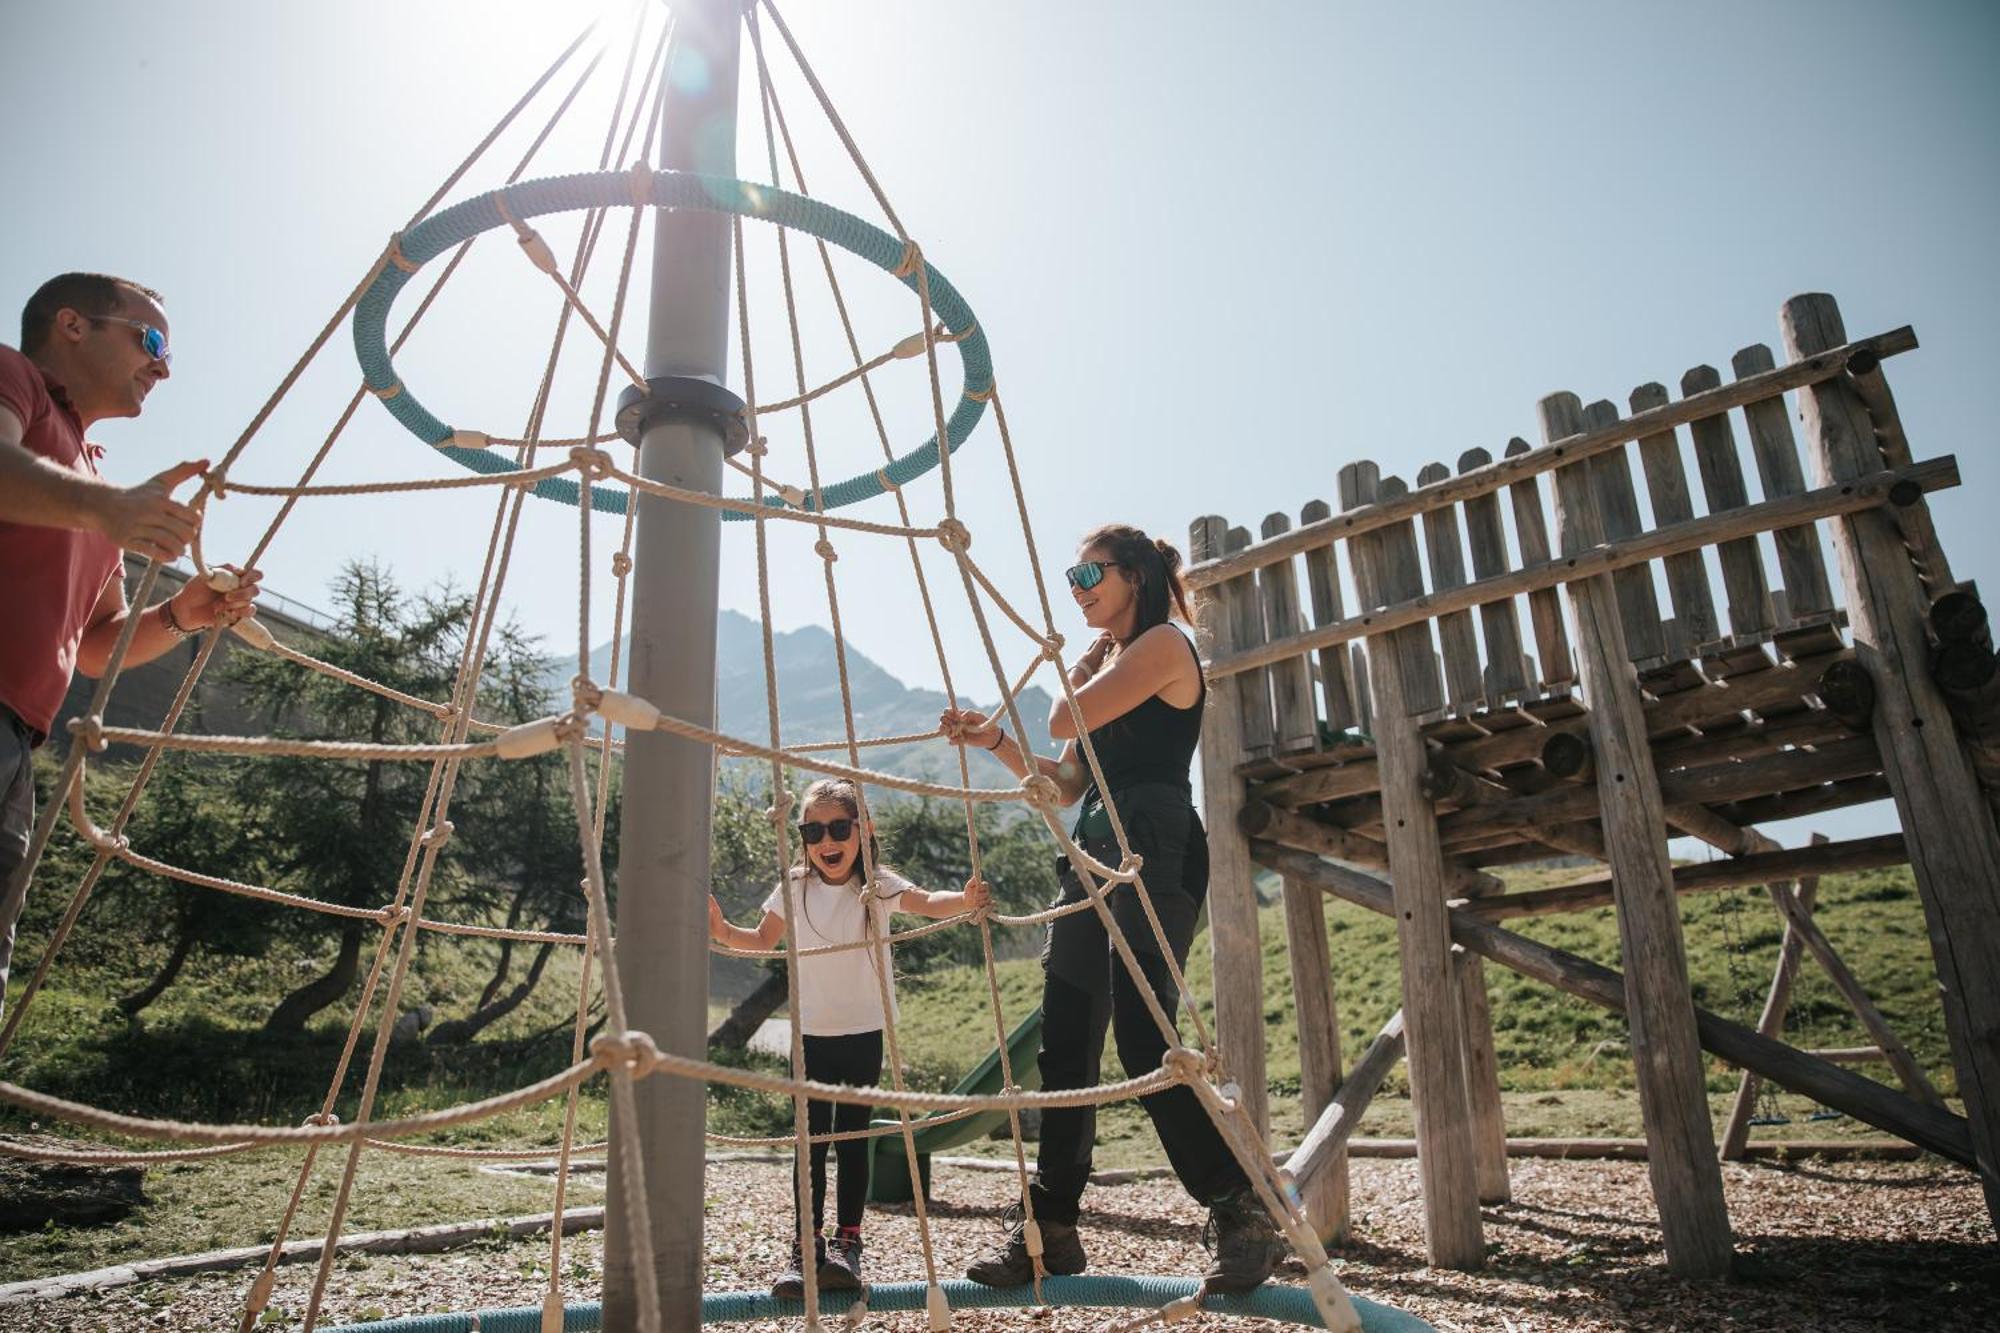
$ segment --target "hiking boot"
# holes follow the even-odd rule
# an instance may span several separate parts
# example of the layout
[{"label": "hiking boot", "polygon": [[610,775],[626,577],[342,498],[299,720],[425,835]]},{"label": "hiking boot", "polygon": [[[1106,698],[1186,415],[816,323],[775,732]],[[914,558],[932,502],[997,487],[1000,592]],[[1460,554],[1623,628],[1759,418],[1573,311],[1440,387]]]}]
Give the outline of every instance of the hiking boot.
[{"label": "hiking boot", "polygon": [[827,1245],[826,1257],[821,1260],[818,1269],[818,1287],[824,1291],[859,1290],[865,1285],[862,1276],[863,1241],[859,1235],[847,1236],[837,1234]]},{"label": "hiking boot", "polygon": [[1214,1201],[1201,1240],[1212,1256],[1212,1263],[1204,1279],[1205,1292],[1228,1294],[1250,1291],[1268,1279],[1287,1249],[1270,1217],[1251,1191],[1246,1190]]},{"label": "hiking boot", "polygon": [[[1018,1204],[1004,1215],[1003,1225],[1007,1227],[1006,1238],[993,1252],[971,1264],[965,1274],[972,1281],[990,1287],[1013,1287],[1027,1285],[1034,1280],[1034,1263],[1027,1247],[1024,1214]],[[1045,1271],[1051,1275],[1075,1275],[1086,1271],[1087,1259],[1075,1225],[1038,1217],[1037,1222],[1044,1248],[1042,1259]]]},{"label": "hiking boot", "polygon": [[[804,1261],[801,1252],[795,1245],[793,1264],[772,1283],[771,1294],[774,1298],[784,1300],[803,1300],[805,1291]],[[826,1264],[827,1252],[824,1238],[815,1236],[815,1267],[823,1274]]]}]

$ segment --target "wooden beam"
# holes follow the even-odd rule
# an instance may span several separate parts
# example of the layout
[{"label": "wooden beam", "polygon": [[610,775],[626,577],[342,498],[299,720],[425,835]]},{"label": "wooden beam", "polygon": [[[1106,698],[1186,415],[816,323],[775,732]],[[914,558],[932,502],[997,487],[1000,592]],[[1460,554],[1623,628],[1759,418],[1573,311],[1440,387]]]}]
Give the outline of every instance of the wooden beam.
[{"label": "wooden beam", "polygon": [[[1325,917],[1326,903],[1318,890],[1294,879],[1284,878],[1282,891],[1301,1073],[1301,1107],[1307,1124],[1314,1124],[1333,1102],[1342,1081],[1340,1032]],[[1300,1203],[1323,1245],[1345,1244],[1350,1230],[1348,1173],[1344,1153],[1307,1181],[1298,1182]]]},{"label": "wooden beam", "polygon": [[[1212,839],[1210,851],[1209,936],[1214,963],[1217,1042],[1231,1073],[1242,1089],[1245,1107],[1262,1133],[1268,1129],[1262,986],[1262,947],[1252,866],[1240,839],[1226,836]],[[1242,693],[1247,680],[1213,681],[1213,697],[1202,713],[1200,750],[1205,822],[1210,829],[1232,829],[1241,811],[1245,791],[1233,772],[1244,753]],[[1195,599],[1197,638],[1211,649],[1232,644],[1235,624],[1231,597],[1248,595],[1248,589],[1221,588]],[[1221,518],[1205,517],[1192,524],[1190,546],[1196,556],[1219,553],[1226,540],[1227,526]]]},{"label": "wooden beam", "polygon": [[[1804,946],[1804,936],[1787,920],[1770,988],[1756,1028],[1760,1036],[1780,1038]],[[1724,1160],[1740,1160],[1744,1154],[1761,1079],[1754,1071],[1743,1069],[1726,1123],[1718,1155]],[[1812,912],[1819,884],[1818,876],[1801,876],[1795,884],[1777,884],[1776,890],[1793,896],[1808,915]],[[1825,844],[1824,834],[1812,834],[1815,845]],[[1830,1058],[1823,1052],[1815,1052],[1821,1059]]]},{"label": "wooden beam", "polygon": [[[1291,847],[1382,870],[1389,866],[1389,853],[1382,841],[1249,798],[1238,817],[1238,829],[1244,836],[1265,838]],[[1476,895],[1501,891],[1505,885],[1497,877],[1451,861],[1447,865],[1447,889],[1453,894]]]},{"label": "wooden beam", "polygon": [[[1664,822],[1664,799],[1648,741],[1640,693],[1623,634],[1617,595],[1608,573],[1566,584],[1575,633],[1579,678],[1590,707],[1598,805],[1613,876],[1619,884],[1616,911],[1637,1086],[1649,1147],[1649,1176],[1660,1217],[1669,1270],[1683,1277],[1721,1278],[1731,1269],[1733,1243],[1705,1095],[1705,1070],[1695,1023]],[[1556,471],[1558,528],[1564,555],[1579,554],[1603,543],[1603,535],[1587,468],[1573,464]],[[1546,396],[1539,405],[1545,439],[1554,441],[1577,433],[1582,408],[1572,393]]]},{"label": "wooden beam", "polygon": [[1759,533],[1894,504],[1900,483],[1912,483],[1925,492],[1957,486],[1960,480],[1956,458],[1950,455],[1895,470],[1882,470],[1850,482],[1736,508],[1613,542],[1600,540],[1559,558],[1525,563],[1521,569],[1446,591],[1423,593],[1280,639],[1275,639],[1208,660],[1207,668],[1214,677],[1238,674],[1333,645],[1424,622],[1498,598],[1547,590],[1585,575],[1618,573],[1669,555],[1719,545],[1742,558],[1731,566],[1744,578],[1742,611],[1753,633],[1770,627],[1770,619],[1754,620],[1770,603],[1761,581],[1761,568],[1747,561]]},{"label": "wooden beam", "polygon": [[[1703,892],[1788,879],[1908,864],[1908,853],[1900,833],[1674,867],[1674,886],[1677,893]],[[1548,888],[1468,900],[1463,906],[1482,920],[1494,921],[1595,909],[1613,902],[1613,881],[1607,877]]]},{"label": "wooden beam", "polygon": [[[1705,804],[1750,798],[1879,772],[1882,761],[1873,738],[1856,736],[1807,751],[1786,751],[1764,757],[1651,774],[1667,805]],[[1509,801],[1457,811],[1440,819],[1440,831],[1448,844],[1504,829],[1588,818],[1599,813],[1603,777],[1599,763],[1600,787],[1562,787]]]},{"label": "wooden beam", "polygon": [[1842,374],[1851,358],[1865,350],[1879,360],[1917,347],[1914,330],[1904,326],[1775,370],[1622,419],[1610,427],[1546,445],[1381,502],[1302,526],[1283,539],[1238,554],[1198,557],[1185,574],[1191,588],[1201,589],[1340,539],[1359,535],[1417,516],[1436,505],[1460,502],[1648,435],[1685,425],[1697,418],[1775,396]]},{"label": "wooden beam", "polygon": [[[1737,1067],[1754,1069],[1777,1084],[1961,1164],[1974,1167],[1972,1132],[1964,1117],[1915,1101],[1895,1090],[1696,1007],[1696,1023],[1702,1047]],[[1450,927],[1454,941],[1518,972],[1597,1005],[1620,1012],[1625,1011],[1625,986],[1619,972],[1483,921],[1465,909],[1450,908]],[[1279,873],[1294,876],[1358,906],[1387,916],[1396,911],[1390,886],[1367,872],[1337,865],[1260,840],[1249,845],[1253,861]]]},{"label": "wooden beam", "polygon": [[[1905,832],[1935,958],[1948,1035],[1990,1215],[2000,1226],[2000,833],[1926,667],[1925,615],[1929,602],[1897,527],[1878,512],[1843,517],[1832,525],[1857,657],[1878,686],[1873,726]],[[1817,480],[1833,484],[1874,469],[1883,458],[1868,411],[1852,385],[1842,377],[1801,393],[1799,405]],[[1841,317],[1831,296],[1809,293],[1786,302],[1781,319],[1788,354],[1798,362],[1843,342]]]},{"label": "wooden beam", "polygon": [[[1427,1258],[1435,1266],[1471,1271],[1484,1263],[1483,1234],[1469,1125],[1461,998],[1451,970],[1444,866],[1434,810],[1418,789],[1426,759],[1410,685],[1421,691],[1426,668],[1435,679],[1428,632],[1420,635],[1385,633],[1370,639],[1367,656],[1389,854],[1393,871],[1403,1004],[1408,1030],[1408,1060],[1420,1153],[1419,1172],[1424,1205]],[[1418,566],[1389,559],[1387,548],[1415,538],[1407,522],[1375,531],[1348,543],[1362,600],[1370,605],[1422,591]],[[1339,477],[1342,507],[1352,509],[1374,501],[1380,484],[1372,462],[1343,467]]]},{"label": "wooden beam", "polygon": [[1303,1194],[1328,1172],[1344,1168],[1344,1147],[1378,1091],[1404,1054],[1404,1012],[1399,1008],[1379,1032],[1341,1082],[1337,1091],[1283,1166]]}]

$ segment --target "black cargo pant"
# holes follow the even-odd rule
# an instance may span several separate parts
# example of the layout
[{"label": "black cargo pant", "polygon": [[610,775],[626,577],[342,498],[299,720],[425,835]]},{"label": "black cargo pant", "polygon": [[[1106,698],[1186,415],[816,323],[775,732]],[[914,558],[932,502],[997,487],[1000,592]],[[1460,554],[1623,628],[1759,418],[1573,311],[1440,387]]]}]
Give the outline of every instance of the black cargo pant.
[{"label": "black cargo pant", "polygon": [[[1043,1041],[1038,1061],[1044,1091],[1096,1086],[1108,1029],[1127,1078],[1158,1070],[1168,1044],[1094,908],[1052,921],[1044,956]],[[1112,794],[1133,849],[1144,861],[1141,873],[1175,963],[1184,964],[1208,889],[1207,837],[1184,787],[1147,783]],[[1248,1181],[1194,1093],[1183,1085],[1141,1098],[1175,1172],[1192,1197],[1204,1205],[1244,1188]],[[1074,1224],[1092,1166],[1096,1117],[1094,1106],[1044,1110],[1032,1201],[1037,1217]],[[1133,887],[1121,886],[1110,893],[1107,905],[1140,961],[1146,984],[1171,1019],[1177,1019],[1178,997],[1156,936]],[[1086,810],[1075,840],[1103,864],[1116,865],[1121,857],[1116,842]],[[1061,903],[1080,901],[1087,896],[1066,859],[1059,864]]]}]

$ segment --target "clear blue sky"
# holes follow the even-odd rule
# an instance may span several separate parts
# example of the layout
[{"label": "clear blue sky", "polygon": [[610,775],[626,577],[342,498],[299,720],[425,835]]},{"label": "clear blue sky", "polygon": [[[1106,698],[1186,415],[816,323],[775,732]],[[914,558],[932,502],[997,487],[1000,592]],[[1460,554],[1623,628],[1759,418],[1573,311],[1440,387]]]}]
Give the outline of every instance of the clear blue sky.
[{"label": "clear blue sky", "polygon": [[[1622,403],[1629,388],[1776,338],[1779,302],[1799,290],[1833,291],[1855,335],[1913,323],[1924,347],[1888,367],[1918,456],[1957,452],[1967,484],[1934,505],[1957,567],[1985,575],[2000,541],[1979,517],[1996,481],[1987,411],[2000,283],[1992,242],[2000,209],[2000,11],[1981,3],[1259,5],[880,2],[794,4],[786,12],[910,229],[967,296],[991,338],[1051,574],[1079,532],[1114,517],[1178,537],[1205,511],[1248,525],[1331,492],[1339,464],[1365,455],[1398,474],[1533,430],[1535,398],[1560,387]],[[182,456],[220,455],[402,219],[572,33],[578,9],[548,2],[138,5],[74,0],[17,11],[0,54],[9,243],[0,248],[0,306],[14,310],[42,278],[70,267],[121,271],[165,291],[177,368],[139,422],[104,426],[113,475],[135,480]],[[412,386],[450,420],[514,434],[556,313],[544,285],[498,240],[468,270],[402,364]],[[317,501],[302,507],[265,562],[271,587],[313,603],[344,558],[379,556],[412,584],[475,576],[493,501],[485,494],[418,501]],[[838,569],[849,637],[911,684],[936,684],[936,662],[912,610],[906,554],[846,536]],[[508,601],[559,649],[575,643],[575,518],[542,503],[525,533]],[[236,470],[245,480],[290,481],[356,380],[344,331]],[[962,506],[979,554],[1013,592],[1028,590],[990,424],[962,454]],[[444,469],[374,404],[365,402],[328,479],[437,475]],[[873,207],[794,84],[786,90],[816,193],[869,217]],[[774,619],[784,628],[827,618],[817,564],[795,542],[780,549]],[[914,314],[886,278],[847,268],[871,351],[914,328]],[[764,396],[789,374],[768,253],[753,265]],[[593,167],[605,109],[586,99],[534,174]],[[867,467],[877,446],[858,415],[833,410],[820,423],[831,472]],[[210,523],[213,558],[240,553],[271,509],[235,496]],[[929,430],[913,364],[888,392],[899,450]],[[836,329],[818,296],[807,300],[809,375],[843,368]],[[756,612],[746,529],[731,527],[723,605]],[[963,613],[950,615],[954,668],[976,693],[991,693]],[[571,389],[560,434],[578,429],[588,387]],[[761,145],[745,123],[743,174],[761,165]],[[932,483],[911,488],[918,512],[938,512]],[[599,596],[592,638],[608,634],[608,599]],[[497,182],[496,164],[460,193]]]}]

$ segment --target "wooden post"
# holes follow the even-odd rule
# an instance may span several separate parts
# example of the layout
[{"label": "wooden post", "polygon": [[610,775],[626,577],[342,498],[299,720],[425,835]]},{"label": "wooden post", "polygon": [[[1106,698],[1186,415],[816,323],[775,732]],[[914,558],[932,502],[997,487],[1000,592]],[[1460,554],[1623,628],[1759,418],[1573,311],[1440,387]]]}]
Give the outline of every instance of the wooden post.
[{"label": "wooden post", "polygon": [[[1342,1082],[1341,1046],[1323,894],[1291,876],[1282,879],[1289,956],[1301,1068],[1301,1101],[1306,1125],[1314,1125],[1332,1102]],[[1324,1245],[1345,1244],[1349,1237],[1349,1179],[1344,1148],[1309,1179],[1297,1181],[1305,1214]]]},{"label": "wooden post", "polygon": [[[1451,967],[1444,868],[1433,808],[1418,788],[1426,763],[1423,742],[1405,680],[1432,666],[1427,633],[1404,654],[1392,633],[1371,638],[1367,656],[1401,961],[1401,978],[1429,1263],[1469,1271],[1483,1263],[1483,1238],[1471,1138],[1463,1056],[1463,1009]],[[1387,558],[1384,536],[1373,533],[1349,543],[1360,599],[1368,609],[1421,592],[1421,578],[1413,561],[1400,565]],[[1378,489],[1376,466],[1365,462],[1345,466],[1339,476],[1342,507],[1349,510],[1374,500]],[[1414,531],[1406,520],[1394,545],[1414,547]]]},{"label": "wooden post", "polygon": [[1500,1204],[1511,1200],[1511,1182],[1507,1164],[1507,1136],[1492,1029],[1492,1018],[1483,957],[1454,945],[1452,953],[1453,970],[1460,992],[1465,1034],[1464,1059],[1470,1109],[1475,1177],[1478,1197],[1482,1204]]},{"label": "wooden post", "polygon": [[[1669,556],[1663,561],[1670,598],[1675,612],[1674,630],[1670,645],[1679,656],[1690,657],[1703,646],[1721,637],[1706,571],[1699,551],[1688,551]],[[1690,492],[1676,432],[1669,430],[1640,438],[1638,446],[1648,486],[1655,527],[1665,527],[1694,519]],[[1652,382],[1633,389],[1628,402],[1634,414],[1667,405],[1669,398],[1664,386]]]},{"label": "wooden post", "polygon": [[[1744,537],[1718,543],[1717,552],[1729,605],[1732,636],[1756,635],[1773,627],[1775,614],[1755,537]],[[1690,430],[1710,512],[1715,515],[1750,503],[1730,419],[1726,411],[1690,423]],[[1683,397],[1718,388],[1721,378],[1713,368],[1705,365],[1689,369],[1681,379]]]},{"label": "wooden post", "polygon": [[[1352,662],[1348,651],[1349,645],[1337,644],[1319,650],[1320,677],[1324,696],[1328,730],[1336,734],[1359,725],[1361,717],[1356,703]],[[1343,599],[1333,543],[1305,553],[1309,592],[1315,626],[1322,626],[1344,618]],[[1301,522],[1314,523],[1330,516],[1330,507],[1324,501],[1314,500],[1302,507]]]},{"label": "wooden post", "polygon": [[[1805,485],[1796,443],[1782,395],[1745,405],[1744,413],[1766,500],[1802,493]],[[1792,619],[1827,614],[1834,606],[1816,524],[1806,524],[1772,533],[1786,596],[1787,615]],[[1761,343],[1740,349],[1731,362],[1738,381],[1776,368],[1770,349]]]},{"label": "wooden post", "polygon": [[[1487,654],[1484,685],[1489,704],[1526,692],[1528,684],[1524,670],[1519,623],[1513,598],[1505,598],[1480,606],[1480,618]],[[1507,547],[1497,492],[1489,491],[1464,501],[1467,535],[1475,577],[1482,581],[1502,575],[1508,571]],[[1490,464],[1492,460],[1487,450],[1475,448],[1460,455],[1457,470],[1462,474]]]},{"label": "wooden post", "polygon": [[[1439,640],[1442,647],[1449,698],[1453,707],[1464,711],[1484,701],[1477,642],[1470,609],[1445,613],[1437,618]],[[1422,521],[1432,585],[1439,592],[1464,586],[1467,581],[1456,506],[1446,504],[1425,512]],[[1441,463],[1431,463],[1418,472],[1419,485],[1428,485],[1452,475]]]},{"label": "wooden post", "polygon": [[[1551,687],[1574,680],[1575,674],[1558,596],[1554,588],[1543,588],[1529,593],[1530,617],[1540,659],[1542,683]],[[1545,563],[1552,557],[1539,481],[1533,476],[1508,486],[1523,567]],[[1530,452],[1530,445],[1516,437],[1507,444],[1504,456],[1513,457]]]},{"label": "wooden post", "polygon": [[[1664,822],[1664,807],[1647,735],[1635,673],[1625,648],[1616,593],[1608,576],[1596,575],[1568,586],[1581,682],[1589,706],[1599,805],[1614,882],[1626,1000],[1642,1114],[1649,1144],[1648,1170],[1660,1213],[1669,1269],[1686,1277],[1723,1277],[1730,1270],[1731,1235],[1704,1088],[1705,1065],[1696,1028]],[[1557,470],[1557,521],[1563,553],[1574,554],[1600,543],[1604,536],[1591,497],[1589,471],[1573,465]],[[1581,431],[1581,405],[1573,394],[1559,393],[1541,400],[1543,435],[1551,443]]]},{"label": "wooden post", "polygon": [[[1277,661],[1268,668],[1274,711],[1274,754],[1317,749],[1317,725],[1308,660],[1302,655]],[[1302,632],[1294,564],[1289,559],[1263,567],[1256,575],[1267,639],[1279,640]],[[1285,513],[1269,514],[1260,529],[1267,540],[1287,532],[1291,525]]]},{"label": "wooden post", "polygon": [[[1627,652],[1634,662],[1651,665],[1666,657],[1666,643],[1650,566],[1638,565],[1619,570],[1612,575]],[[1644,530],[1626,450],[1609,450],[1588,461],[1589,495],[1599,517],[1602,538],[1619,542],[1639,535]],[[1584,409],[1583,425],[1591,429],[1613,426],[1619,418],[1614,405],[1600,399]]]},{"label": "wooden post", "polygon": [[[1203,712],[1200,749],[1205,821],[1210,833],[1209,933],[1215,980],[1216,1038],[1230,1074],[1240,1085],[1245,1106],[1261,1133],[1268,1133],[1262,982],[1262,952],[1254,878],[1245,840],[1235,832],[1246,793],[1235,769],[1245,756],[1244,718],[1269,715],[1245,708],[1244,696],[1263,684],[1263,673],[1246,673],[1212,682],[1212,697]],[[1251,600],[1254,580],[1238,578],[1201,592],[1195,601],[1197,640],[1204,659],[1236,647],[1237,602]],[[1230,538],[1225,520],[1209,515],[1191,525],[1190,548],[1196,561],[1221,556]]]},{"label": "wooden post", "polygon": [[[1894,524],[1881,511],[1864,511],[1835,520],[1831,528],[1845,588],[1854,652],[1877,686],[1873,727],[1908,844],[1936,963],[1946,1027],[1990,1214],[2000,1226],[2000,835],[1941,698],[1927,672],[1924,621],[1928,601]],[[1881,457],[1868,413],[1852,387],[1838,378],[1799,394],[1801,415],[1817,478],[1833,483],[1853,476],[1864,466],[1879,466]],[[1781,320],[1788,356],[1796,360],[1839,342],[1843,324],[1832,297],[1808,293],[1785,302]]]}]

